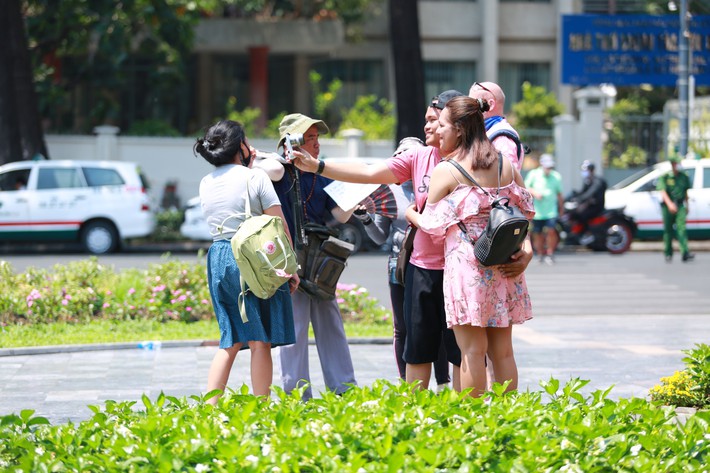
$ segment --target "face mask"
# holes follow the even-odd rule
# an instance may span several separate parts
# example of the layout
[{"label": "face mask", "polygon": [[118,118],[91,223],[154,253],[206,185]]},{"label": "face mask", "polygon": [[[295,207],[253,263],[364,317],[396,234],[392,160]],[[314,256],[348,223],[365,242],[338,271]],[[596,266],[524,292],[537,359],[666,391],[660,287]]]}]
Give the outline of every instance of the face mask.
[{"label": "face mask", "polygon": [[581,173],[581,178],[585,180],[590,177],[590,172],[587,170],[582,170]]}]

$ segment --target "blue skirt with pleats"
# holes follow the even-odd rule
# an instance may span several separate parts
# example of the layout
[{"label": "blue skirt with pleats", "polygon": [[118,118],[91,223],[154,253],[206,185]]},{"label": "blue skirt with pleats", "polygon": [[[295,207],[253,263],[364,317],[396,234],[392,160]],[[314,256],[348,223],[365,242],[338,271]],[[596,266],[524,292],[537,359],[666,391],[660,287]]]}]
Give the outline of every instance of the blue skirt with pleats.
[{"label": "blue skirt with pleats", "polygon": [[295,343],[295,336],[292,303],[287,283],[280,287],[272,297],[266,300],[258,298],[250,292],[246,293],[245,302],[248,321],[244,323],[239,312],[238,297],[241,291],[239,271],[228,239],[212,243],[207,255],[207,267],[209,290],[220,330],[220,348],[228,348],[238,343],[243,343],[242,349],[248,348],[247,343],[251,341],[269,342],[273,347]]}]

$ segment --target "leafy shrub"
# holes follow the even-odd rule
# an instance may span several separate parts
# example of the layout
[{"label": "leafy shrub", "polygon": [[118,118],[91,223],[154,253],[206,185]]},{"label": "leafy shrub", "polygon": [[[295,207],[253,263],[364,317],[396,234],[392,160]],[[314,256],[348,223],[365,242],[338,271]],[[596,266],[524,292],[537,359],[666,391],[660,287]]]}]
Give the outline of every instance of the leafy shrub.
[{"label": "leafy shrub", "polygon": [[497,385],[487,399],[475,399],[448,389],[439,395],[427,390],[412,392],[409,385],[378,381],[370,387],[354,387],[340,396],[329,392],[304,404],[298,392],[288,395],[276,387],[274,400],[250,396],[246,386],[221,398],[216,407],[203,402],[210,394],[189,399],[160,395],[153,401],[144,395],[141,403],[107,401],[104,406],[90,406],[94,416],[84,422],[53,426],[28,410],[0,418],[0,468],[10,471],[149,471],[247,472],[280,471],[356,472],[405,471],[428,472],[445,471],[588,472],[703,471],[710,459],[710,442],[707,431],[710,414],[701,411],[682,424],[671,422],[673,412],[636,398],[613,401],[607,398],[608,391],[596,391],[586,398],[579,391],[587,382],[573,379],[563,387],[553,379],[541,385],[545,391],[506,393]]},{"label": "leafy shrub", "polygon": [[396,122],[393,104],[384,98],[378,99],[375,95],[359,96],[354,106],[350,109],[344,112],[343,120],[340,126],[340,130],[352,128],[358,129],[364,131],[364,139],[374,140],[377,139],[393,139],[395,134]]},{"label": "leafy shrub", "polygon": [[350,322],[359,322],[373,324],[391,324],[391,313],[381,305],[376,298],[370,297],[367,289],[361,286],[354,284],[348,284],[338,283],[336,290],[336,298],[344,320]]},{"label": "leafy shrub", "polygon": [[[258,119],[261,114],[261,108],[246,107],[240,111],[236,109],[237,103],[236,97],[230,96],[227,102],[225,112],[225,119],[231,120],[241,123],[247,137],[254,137],[258,135],[257,122]],[[215,122],[219,120],[219,118],[215,118]]]},{"label": "leafy shrub", "polygon": [[185,239],[180,232],[180,227],[184,220],[184,210],[172,208],[172,209],[163,210],[156,213],[156,226],[154,232],[145,240],[156,242],[167,242],[184,240]]},{"label": "leafy shrub", "polygon": [[[23,274],[15,274],[8,262],[0,262],[0,291],[4,295],[0,300],[0,324],[25,324],[61,322],[86,323],[96,319],[113,320],[140,319],[189,322],[213,318],[213,312],[207,282],[205,257],[200,253],[197,263],[177,260],[165,255],[161,263],[150,265],[147,270],[130,269],[115,272],[112,267],[100,264],[96,257],[63,265],[54,265],[53,270],[30,268]],[[389,323],[390,313],[370,296],[366,289],[355,285],[342,285],[338,292],[339,304],[345,321],[378,324]]]},{"label": "leafy shrub", "polygon": [[705,344],[699,344],[693,349],[683,351],[688,355],[683,360],[687,366],[685,370],[676,372],[672,376],[661,378],[661,384],[653,387],[650,391],[651,400],[667,405],[679,407],[687,407],[706,408],[710,407],[710,346]]},{"label": "leafy shrub", "polygon": [[180,132],[174,128],[166,121],[158,119],[146,119],[148,120],[137,121],[133,122],[126,132],[123,134],[131,136],[156,136],[177,137],[182,136]]},{"label": "leafy shrub", "polygon": [[563,105],[558,101],[554,93],[547,91],[543,86],[534,86],[526,81],[521,85],[522,93],[522,100],[512,106],[512,112],[514,116],[515,126],[521,129],[551,129],[553,125],[553,118],[563,113],[564,109]]},{"label": "leafy shrub", "polygon": [[206,281],[206,268],[204,262],[197,264],[166,259],[164,263],[151,265],[148,270],[125,270],[117,273],[111,267],[100,264],[95,256],[85,260],[73,262],[66,265],[55,265],[53,270],[30,268],[23,274],[15,274],[7,263],[0,264],[0,272],[3,276],[0,286],[4,294],[0,309],[0,323],[45,323],[62,322],[85,323],[97,318],[106,319],[145,319],[190,321],[211,318],[213,313]]}]

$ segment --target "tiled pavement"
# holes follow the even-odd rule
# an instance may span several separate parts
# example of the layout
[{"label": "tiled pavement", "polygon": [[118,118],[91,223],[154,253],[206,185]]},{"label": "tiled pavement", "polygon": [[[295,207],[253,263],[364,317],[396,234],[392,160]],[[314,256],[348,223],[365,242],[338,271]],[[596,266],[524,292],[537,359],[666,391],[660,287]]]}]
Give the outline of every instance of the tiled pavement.
[{"label": "tiled pavement", "polygon": [[[649,388],[682,367],[682,350],[710,341],[710,315],[639,316],[550,316],[536,318],[514,329],[514,341],[520,376],[520,389],[539,390],[539,382],[554,377],[564,381],[576,377],[591,380],[584,392],[615,386],[611,397],[646,396]],[[31,409],[57,423],[84,420],[92,415],[87,405],[102,405],[105,400],[140,400],[143,393],[153,399],[162,391],[173,396],[190,396],[204,389],[209,366],[217,347],[191,343],[163,343],[162,349],[152,351],[140,349],[130,344],[94,347],[90,350],[43,353],[48,350],[35,350],[36,354],[24,354],[19,350],[0,349],[0,415]],[[371,341],[352,340],[351,350],[359,385],[369,385],[376,379],[398,380],[391,345],[385,340]],[[248,381],[249,350],[239,353],[228,385],[235,388]],[[325,389],[315,347],[310,347],[312,380],[316,392]],[[274,352],[274,382],[279,383],[278,354]]]}]

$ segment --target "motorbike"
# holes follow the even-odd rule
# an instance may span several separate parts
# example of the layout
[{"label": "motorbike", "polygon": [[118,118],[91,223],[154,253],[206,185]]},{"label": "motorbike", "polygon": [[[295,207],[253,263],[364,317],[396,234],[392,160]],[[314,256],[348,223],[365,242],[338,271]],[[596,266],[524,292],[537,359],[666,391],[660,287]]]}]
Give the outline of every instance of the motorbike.
[{"label": "motorbike", "polygon": [[591,219],[586,230],[582,224],[575,220],[575,210],[579,207],[579,202],[567,201],[563,204],[565,212],[558,220],[557,230],[561,241],[566,246],[584,246],[594,251],[607,251],[612,254],[621,254],[629,250],[637,229],[634,219],[623,212],[623,208],[613,209],[606,209],[599,215]]}]

